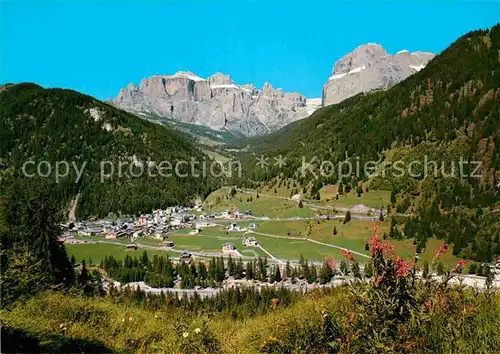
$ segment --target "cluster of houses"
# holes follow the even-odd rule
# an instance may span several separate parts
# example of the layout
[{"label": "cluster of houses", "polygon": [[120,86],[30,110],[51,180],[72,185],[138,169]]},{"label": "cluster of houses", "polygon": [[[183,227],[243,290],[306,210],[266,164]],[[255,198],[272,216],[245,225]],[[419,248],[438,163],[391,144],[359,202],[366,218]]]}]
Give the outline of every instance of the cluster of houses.
[{"label": "cluster of houses", "polygon": [[193,227],[195,222],[200,216],[190,213],[193,209],[188,207],[170,207],[164,210],[155,210],[149,214],[144,214],[138,217],[122,218],[115,220],[102,219],[102,220],[93,219],[85,220],[65,225],[61,225],[64,231],[61,239],[66,242],[73,242],[72,237],[77,236],[91,237],[103,234],[106,239],[129,238],[133,240],[137,238],[146,236],[155,238],[159,240],[164,240],[166,235],[174,230]]},{"label": "cluster of houses", "polygon": [[[100,220],[94,219],[85,220],[78,222],[62,225],[64,232],[61,238],[66,240],[72,236],[83,236],[90,237],[98,235],[104,235],[106,239],[129,238],[133,239],[138,237],[147,236],[155,238],[159,240],[164,240],[166,235],[174,230],[189,228],[193,229],[192,233],[197,233],[201,227],[216,226],[207,220],[227,219],[232,220],[253,218],[251,211],[242,212],[238,211],[226,211],[215,213],[205,214],[207,213],[195,214],[191,212],[202,212],[202,208],[198,205],[193,208],[189,207],[170,207],[164,210],[155,210],[149,214],[144,214],[138,217],[122,218],[115,220],[104,219]],[[246,229],[231,223],[231,231],[245,231]]]},{"label": "cluster of houses", "polygon": [[[126,245],[127,250],[134,250],[138,247],[134,242],[141,237],[147,237],[159,240],[158,246],[168,249],[175,246],[174,241],[168,239],[168,234],[176,230],[190,228],[189,234],[193,235],[197,234],[204,228],[217,226],[213,221],[218,219],[233,220],[255,220],[251,211],[242,212],[238,211],[226,211],[214,213],[203,213],[200,205],[193,208],[187,207],[170,207],[164,210],[154,210],[149,214],[144,214],[138,217],[119,218],[115,220],[105,219],[91,219],[62,225],[63,233],[59,238],[60,242],[71,243],[94,243],[93,237],[98,235],[107,239],[126,239],[132,242]],[[227,231],[238,232],[244,232],[257,227],[257,223],[251,223],[244,227],[233,222],[227,227]],[[258,246],[255,237],[246,237],[243,242],[244,246]],[[227,243],[222,246],[222,252],[235,252],[236,248],[233,244]],[[190,253],[180,255],[186,260],[192,258]]]}]

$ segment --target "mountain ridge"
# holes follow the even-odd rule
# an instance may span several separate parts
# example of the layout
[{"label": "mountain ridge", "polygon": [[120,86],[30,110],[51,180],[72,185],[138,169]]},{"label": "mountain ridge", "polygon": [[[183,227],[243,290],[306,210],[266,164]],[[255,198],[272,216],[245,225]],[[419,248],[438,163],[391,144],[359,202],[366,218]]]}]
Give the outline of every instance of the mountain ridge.
[{"label": "mountain ridge", "polygon": [[306,117],[319,106],[318,99],[308,100],[301,94],[292,92],[285,92],[281,89],[276,89],[268,82],[264,83],[263,88],[258,90],[253,84],[236,85],[228,74],[216,73],[205,79],[189,71],[179,71],[172,75],[155,75],[142,80],[139,86],[131,84],[122,89],[116,98],[111,101],[117,107],[137,113],[147,113],[175,119],[185,123],[204,125],[216,130],[225,130],[249,136],[265,134],[276,130],[289,123]]}]

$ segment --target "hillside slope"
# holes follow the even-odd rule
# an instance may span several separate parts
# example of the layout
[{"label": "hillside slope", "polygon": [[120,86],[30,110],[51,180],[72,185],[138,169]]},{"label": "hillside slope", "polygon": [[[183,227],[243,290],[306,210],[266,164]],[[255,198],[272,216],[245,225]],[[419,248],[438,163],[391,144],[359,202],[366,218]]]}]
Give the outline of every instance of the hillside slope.
[{"label": "hillside slope", "polygon": [[[43,88],[34,84],[6,85],[0,93],[0,157],[3,163],[1,172],[3,176],[2,189],[17,200],[34,191],[44,190],[53,205],[59,210],[69,211],[71,202],[79,195],[76,213],[78,217],[103,216],[110,212],[132,214],[149,211],[153,208],[187,202],[195,197],[203,197],[212,190],[212,182],[207,178],[195,177],[189,172],[187,177],[175,177],[174,169],[177,161],[194,159],[201,161],[207,158],[192,144],[168,128],[144,120],[85,95],[69,90]],[[161,161],[168,161],[172,166],[170,177],[166,170],[161,177],[158,167]],[[182,165],[179,171],[188,172],[188,165]],[[122,172],[120,177],[119,165],[121,161]],[[60,178],[55,178],[58,167]],[[42,176],[36,172],[39,166]],[[83,169],[80,179],[78,172]],[[23,164],[27,172],[23,174]]]}]

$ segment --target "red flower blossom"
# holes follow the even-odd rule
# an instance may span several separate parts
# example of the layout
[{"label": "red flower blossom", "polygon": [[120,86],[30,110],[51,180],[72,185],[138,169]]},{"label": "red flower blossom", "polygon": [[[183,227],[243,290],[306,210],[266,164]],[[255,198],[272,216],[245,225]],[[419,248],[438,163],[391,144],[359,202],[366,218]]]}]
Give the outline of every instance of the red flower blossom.
[{"label": "red flower blossom", "polygon": [[375,283],[375,285],[378,286],[383,279],[382,275],[380,275],[376,278]]},{"label": "red flower blossom", "polygon": [[335,341],[339,343],[341,342],[341,338],[336,338]]},{"label": "red flower blossom", "polygon": [[424,306],[428,309],[431,307],[432,303],[432,302],[429,298],[424,304]]},{"label": "red flower blossom", "polygon": [[378,234],[374,232],[374,235],[367,240],[368,246],[372,257],[375,257],[381,254],[385,259],[390,258],[393,254],[394,251],[393,246],[390,242],[386,241],[381,241],[379,236]]},{"label": "red flower blossom", "polygon": [[454,269],[454,272],[457,273],[461,273],[464,268],[465,268],[466,264],[465,260],[461,259],[460,258]]},{"label": "red flower blossom", "polygon": [[396,276],[399,278],[406,278],[409,274],[411,270],[412,265],[412,261],[406,261],[400,257],[396,257],[395,261],[394,262],[396,270]]},{"label": "red flower blossom", "polygon": [[353,252],[351,252],[347,250],[342,250],[342,253],[345,258],[346,258],[347,262],[349,262],[354,263],[355,261],[354,257],[352,253]]},{"label": "red flower blossom", "polygon": [[447,246],[445,245],[443,245],[439,247],[436,251],[435,255],[435,259],[440,259],[440,258],[445,252],[447,248]]}]

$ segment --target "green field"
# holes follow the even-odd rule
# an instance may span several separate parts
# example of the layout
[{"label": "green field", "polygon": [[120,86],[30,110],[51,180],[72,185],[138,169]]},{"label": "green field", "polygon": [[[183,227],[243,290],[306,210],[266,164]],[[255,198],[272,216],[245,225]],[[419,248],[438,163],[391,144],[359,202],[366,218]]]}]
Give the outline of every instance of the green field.
[{"label": "green field", "polygon": [[225,237],[215,237],[196,235],[190,235],[186,234],[181,234],[169,235],[169,240],[175,241],[175,248],[184,250],[214,252],[221,252],[221,248],[224,243],[229,242],[234,244],[237,248],[241,248],[241,242],[238,238],[229,236]]},{"label": "green field", "polygon": [[353,189],[351,192],[340,195],[338,200],[334,199],[337,193],[337,186],[329,185],[324,187],[319,191],[321,199],[320,201],[311,201],[322,205],[326,205],[350,207],[360,204],[380,209],[380,208],[385,209],[390,201],[390,191],[372,190],[363,192],[359,198]]},{"label": "green field", "polygon": [[[307,193],[303,195],[303,199],[308,202],[320,205],[327,206],[351,207],[358,204],[363,204],[375,208],[381,208],[385,209],[390,200],[390,191],[378,190],[371,190],[363,192],[359,198],[354,190],[340,195],[338,200],[335,199],[338,191],[338,185],[326,185],[319,190],[320,200],[318,200],[307,198],[309,195],[309,188]],[[284,181],[278,188],[278,184],[262,187],[262,194],[285,197],[291,197],[292,189],[296,187],[296,182],[290,179]],[[303,194],[301,188],[298,188],[298,193]],[[287,182],[289,183],[290,187],[286,187]],[[365,185],[362,189],[365,190]]]},{"label": "green field", "polygon": [[[270,197],[253,195],[241,192],[236,193],[234,197],[230,197],[229,193],[231,189],[223,188],[214,192],[208,196],[204,203],[204,209],[208,212],[219,212],[228,210],[237,211],[235,210],[246,211],[252,211],[253,215],[258,216],[266,216],[271,218],[278,217],[292,217],[296,216],[309,217],[315,215],[314,211],[307,207],[299,208],[297,202]],[[252,201],[248,201],[251,196]]]},{"label": "green field", "polygon": [[[281,236],[288,236],[301,237],[305,237],[323,242],[350,249],[362,253],[366,253],[365,248],[366,240],[371,236],[372,232],[373,222],[360,220],[351,220],[351,222],[344,224],[338,220],[297,220],[295,221],[268,221],[260,222],[257,229],[254,231]],[[388,230],[388,222],[383,222],[380,230],[383,232]],[[337,230],[337,234],[333,235],[334,226]]]},{"label": "green field", "polygon": [[[299,237],[305,237],[323,242],[350,249],[361,253],[368,254],[365,248],[366,241],[372,234],[373,221],[351,220],[347,225],[337,220],[314,220],[298,220],[296,221],[266,221],[258,222],[258,226],[254,231],[274,235],[287,236],[290,231],[290,236]],[[410,258],[414,256],[416,248],[413,244],[413,240],[398,240],[388,239],[394,245],[395,253],[405,258]],[[431,262],[438,247],[443,244],[443,240],[429,239],[425,250],[421,256],[421,260],[427,260]],[[278,250],[279,254],[290,255],[283,258],[290,258],[300,253],[293,250],[288,250],[290,240],[280,239],[273,239],[276,244],[271,244],[271,249],[278,249],[281,244],[285,250]],[[455,266],[459,258],[452,254],[452,245],[442,257],[441,261],[449,267]],[[388,233],[389,225],[388,220],[381,223],[381,233]],[[309,243],[301,245],[301,249],[312,250],[312,246],[320,246]],[[333,229],[335,225],[337,231],[337,235],[333,235]],[[318,250],[313,250],[316,257]],[[298,247],[296,242],[293,247]],[[302,252],[306,257],[306,251]],[[264,243],[262,247],[267,248]],[[259,239],[265,236],[258,236]],[[269,248],[269,252],[273,253]],[[331,252],[335,250],[327,250]]]},{"label": "green field", "polygon": [[[308,260],[321,261],[328,257],[332,257],[337,260],[340,260],[344,259],[340,250],[303,240],[296,240],[282,239],[259,235],[255,235],[260,245],[263,247],[274,256],[281,259],[293,259],[297,260],[300,259],[301,255]],[[363,262],[362,257],[356,257],[359,261]]]},{"label": "green field", "polygon": [[[88,263],[90,258],[93,264],[101,263],[105,256],[112,256],[117,259],[123,259],[126,255],[135,256],[140,256],[144,250],[139,249],[135,251],[127,251],[125,247],[119,244],[116,245],[96,243],[98,244],[69,244],[65,245],[69,256],[74,256],[77,263],[80,263],[84,258]],[[147,250],[149,256],[155,254],[174,257],[178,257],[178,253],[156,250]]]},{"label": "green field", "polygon": [[255,223],[259,226],[254,231],[275,235],[286,236],[289,235],[299,237],[306,237],[308,228],[311,221],[309,220],[271,220],[269,221],[259,221]]},{"label": "green field", "polygon": [[[369,254],[365,249],[366,240],[371,237],[374,223],[372,221],[356,220],[352,220],[346,224],[339,220],[321,220],[319,223],[316,221],[311,222],[307,237],[309,238],[347,248],[359,252]],[[387,222],[383,222],[381,226],[381,232],[388,231],[389,226]],[[335,227],[338,230],[336,235],[332,234]]]},{"label": "green field", "polygon": [[[419,262],[421,266],[426,259],[430,264],[434,259],[435,254],[438,248],[444,244],[444,240],[432,239],[427,240],[427,245],[423,253],[418,257],[420,258]],[[416,248],[413,244],[412,240],[394,240],[390,242],[395,245],[395,249],[398,254],[411,256],[415,255]],[[455,256],[452,251],[453,247],[451,244],[448,249],[442,256],[439,260],[443,263],[450,269],[454,267],[458,263],[459,257]],[[468,264],[471,262],[467,262]]]}]

